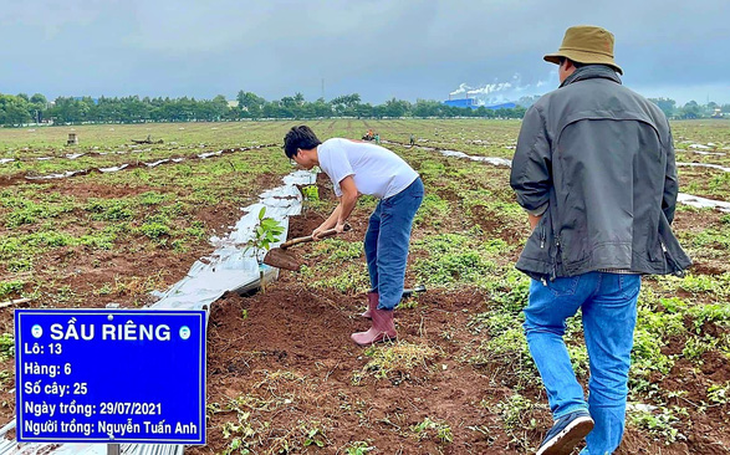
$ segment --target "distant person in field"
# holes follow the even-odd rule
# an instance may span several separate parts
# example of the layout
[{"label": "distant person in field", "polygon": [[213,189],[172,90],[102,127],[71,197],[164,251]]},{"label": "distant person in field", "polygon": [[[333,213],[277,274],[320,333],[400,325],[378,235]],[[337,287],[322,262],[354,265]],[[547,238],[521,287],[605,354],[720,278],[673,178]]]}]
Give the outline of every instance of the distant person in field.
[{"label": "distant person in field", "polygon": [[413,134],[410,134],[409,142],[411,147],[415,144],[415,138]]},{"label": "distant person in field", "polygon": [[[532,232],[515,267],[532,277],[524,326],[530,351],[543,380],[554,422],[536,454],[570,454],[585,436],[587,446],[580,454],[611,454],[620,444],[624,430],[628,375],[642,274],[679,274],[691,263],[671,231],[678,191],[678,183],[672,137],[667,119],[657,106],[621,85],[622,69],[613,61],[614,36],[602,27],[578,26],[567,29],[560,50],[543,58],[558,65],[560,87],[542,97],[525,113],[514,158],[510,182],[520,204],[528,213]],[[581,385],[577,382],[563,338],[567,319],[575,314],[581,308],[583,327],[590,364],[589,396],[586,402]]]},{"label": "distant person in field", "polygon": [[361,315],[372,320],[371,328],[367,332],[354,333],[351,337],[358,345],[366,345],[385,340],[392,340],[397,337],[393,316],[393,310],[400,300],[403,292],[406,265],[413,219],[424,197],[424,187],[420,176],[401,158],[389,150],[371,143],[338,138],[333,138],[322,143],[309,127],[303,125],[292,128],[284,137],[284,150],[287,157],[296,161],[302,167],[308,170],[318,165],[331,180],[339,203],[328,219],[312,232],[315,241],[323,231],[334,228],[339,232],[343,231],[345,223],[361,194],[372,195],[380,199],[370,218],[364,245],[371,286],[368,296],[368,310]]}]

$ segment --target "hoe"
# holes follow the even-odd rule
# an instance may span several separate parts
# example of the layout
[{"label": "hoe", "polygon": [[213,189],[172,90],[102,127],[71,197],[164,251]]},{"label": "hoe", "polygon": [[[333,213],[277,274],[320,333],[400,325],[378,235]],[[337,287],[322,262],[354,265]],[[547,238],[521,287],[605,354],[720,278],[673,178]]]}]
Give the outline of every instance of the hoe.
[{"label": "hoe", "polygon": [[[293,271],[298,271],[303,263],[286,250],[290,247],[304,243],[310,242],[313,240],[311,235],[303,237],[295,238],[286,242],[281,244],[278,248],[274,248],[268,251],[263,262],[270,266]],[[406,299],[416,294],[426,292],[426,287],[423,285],[419,285],[411,289],[403,289],[402,298]],[[320,238],[330,237],[338,234],[334,228],[321,233]],[[350,224],[346,224],[343,231],[347,232],[351,229]]]},{"label": "hoe", "polygon": [[[286,251],[289,247],[304,243],[311,242],[313,239],[311,235],[303,237],[295,238],[284,243],[282,243],[279,247],[269,250],[264,258],[263,262],[270,266],[293,271],[298,271],[303,263],[290,253]],[[320,234],[320,238],[330,237],[337,234],[336,229],[330,229]],[[343,227],[345,232],[352,228],[347,224]]]}]

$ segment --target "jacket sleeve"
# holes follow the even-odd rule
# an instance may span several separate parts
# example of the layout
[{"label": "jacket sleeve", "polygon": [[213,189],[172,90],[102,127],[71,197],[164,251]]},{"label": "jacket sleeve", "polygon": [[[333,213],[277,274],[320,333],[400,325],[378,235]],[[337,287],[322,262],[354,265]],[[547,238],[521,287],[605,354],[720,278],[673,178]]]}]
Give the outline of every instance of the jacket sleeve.
[{"label": "jacket sleeve", "polygon": [[668,137],[668,142],[666,147],[667,153],[667,160],[665,172],[664,186],[662,202],[662,210],[670,224],[672,223],[675,211],[678,192],[678,184],[677,169],[675,159],[675,154],[672,135],[670,130]]},{"label": "jacket sleeve", "polygon": [[551,166],[551,146],[547,133],[545,122],[537,106],[532,106],[526,113],[522,124],[512,165],[510,180],[510,184],[516,193],[518,202],[525,210],[534,215],[541,215],[545,210],[549,202],[549,190],[552,185]]}]

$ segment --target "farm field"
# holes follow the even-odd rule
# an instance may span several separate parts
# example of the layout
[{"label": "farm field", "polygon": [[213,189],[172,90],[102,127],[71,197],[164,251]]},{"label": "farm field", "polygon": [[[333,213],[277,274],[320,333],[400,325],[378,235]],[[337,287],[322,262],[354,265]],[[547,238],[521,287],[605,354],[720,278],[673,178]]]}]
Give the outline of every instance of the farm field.
[{"label": "farm field", "polygon": [[[414,225],[406,287],[424,284],[429,290],[403,302],[395,314],[400,341],[363,349],[350,342],[349,334],[368,327],[360,317],[368,284],[362,241],[375,199],[361,198],[350,220],[353,230],[341,237],[299,247],[297,251],[307,264],[299,273],[282,271],[280,279],[253,296],[226,295],[212,306],[208,329],[208,445],[185,449],[188,454],[283,454],[287,453],[378,454],[479,454],[532,453],[552,423],[544,392],[528,352],[521,325],[530,281],[513,267],[530,230],[508,183],[509,167],[440,154],[449,150],[475,156],[511,159],[521,122],[509,120],[372,120],[340,119],[306,121],[322,140],[332,137],[359,138],[372,127],[386,146],[407,160],[423,177],[427,193]],[[210,236],[225,234],[263,190],[275,187],[293,168],[280,149],[285,132],[299,121],[282,122],[185,123],[0,129],[0,302],[23,298],[26,302],[0,307],[0,425],[11,420],[15,412],[12,308],[101,307],[113,302],[132,309],[154,302],[151,291],[164,290],[185,276],[193,261],[211,252]],[[618,454],[730,454],[730,213],[678,204],[674,230],[695,264],[686,277],[648,277],[643,280],[631,373],[627,431]],[[678,162],[695,166],[679,166],[680,192],[730,203],[730,121],[676,121],[672,125]],[[291,220],[289,238],[310,234],[336,205],[330,183],[324,175],[308,190],[303,214]],[[578,317],[570,322],[566,339],[582,383],[588,383],[588,364]],[[80,145],[64,146],[69,132],[78,134]],[[50,180],[42,177],[76,171],[78,175]],[[132,144],[147,137],[164,143]],[[408,145],[411,133],[416,137],[416,148]]]}]

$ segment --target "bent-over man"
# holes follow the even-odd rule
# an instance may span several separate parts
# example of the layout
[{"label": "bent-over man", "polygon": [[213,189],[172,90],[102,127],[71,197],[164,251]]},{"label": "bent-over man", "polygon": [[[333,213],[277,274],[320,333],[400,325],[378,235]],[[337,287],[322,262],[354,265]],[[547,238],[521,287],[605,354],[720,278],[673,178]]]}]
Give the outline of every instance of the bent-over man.
[{"label": "bent-over man", "polygon": [[402,297],[411,230],[414,217],[421,204],[424,194],[424,188],[420,175],[395,153],[375,144],[334,137],[322,143],[308,126],[303,125],[292,128],[286,135],[284,141],[285,155],[307,170],[319,165],[332,181],[339,203],[332,213],[312,234],[316,240],[323,231],[334,228],[341,232],[360,195],[372,195],[380,199],[370,218],[364,244],[371,287],[368,297],[368,310],[362,315],[372,320],[369,331],[351,334],[352,339],[359,345],[366,345],[385,340],[391,340],[397,337],[393,317],[393,310]]}]

